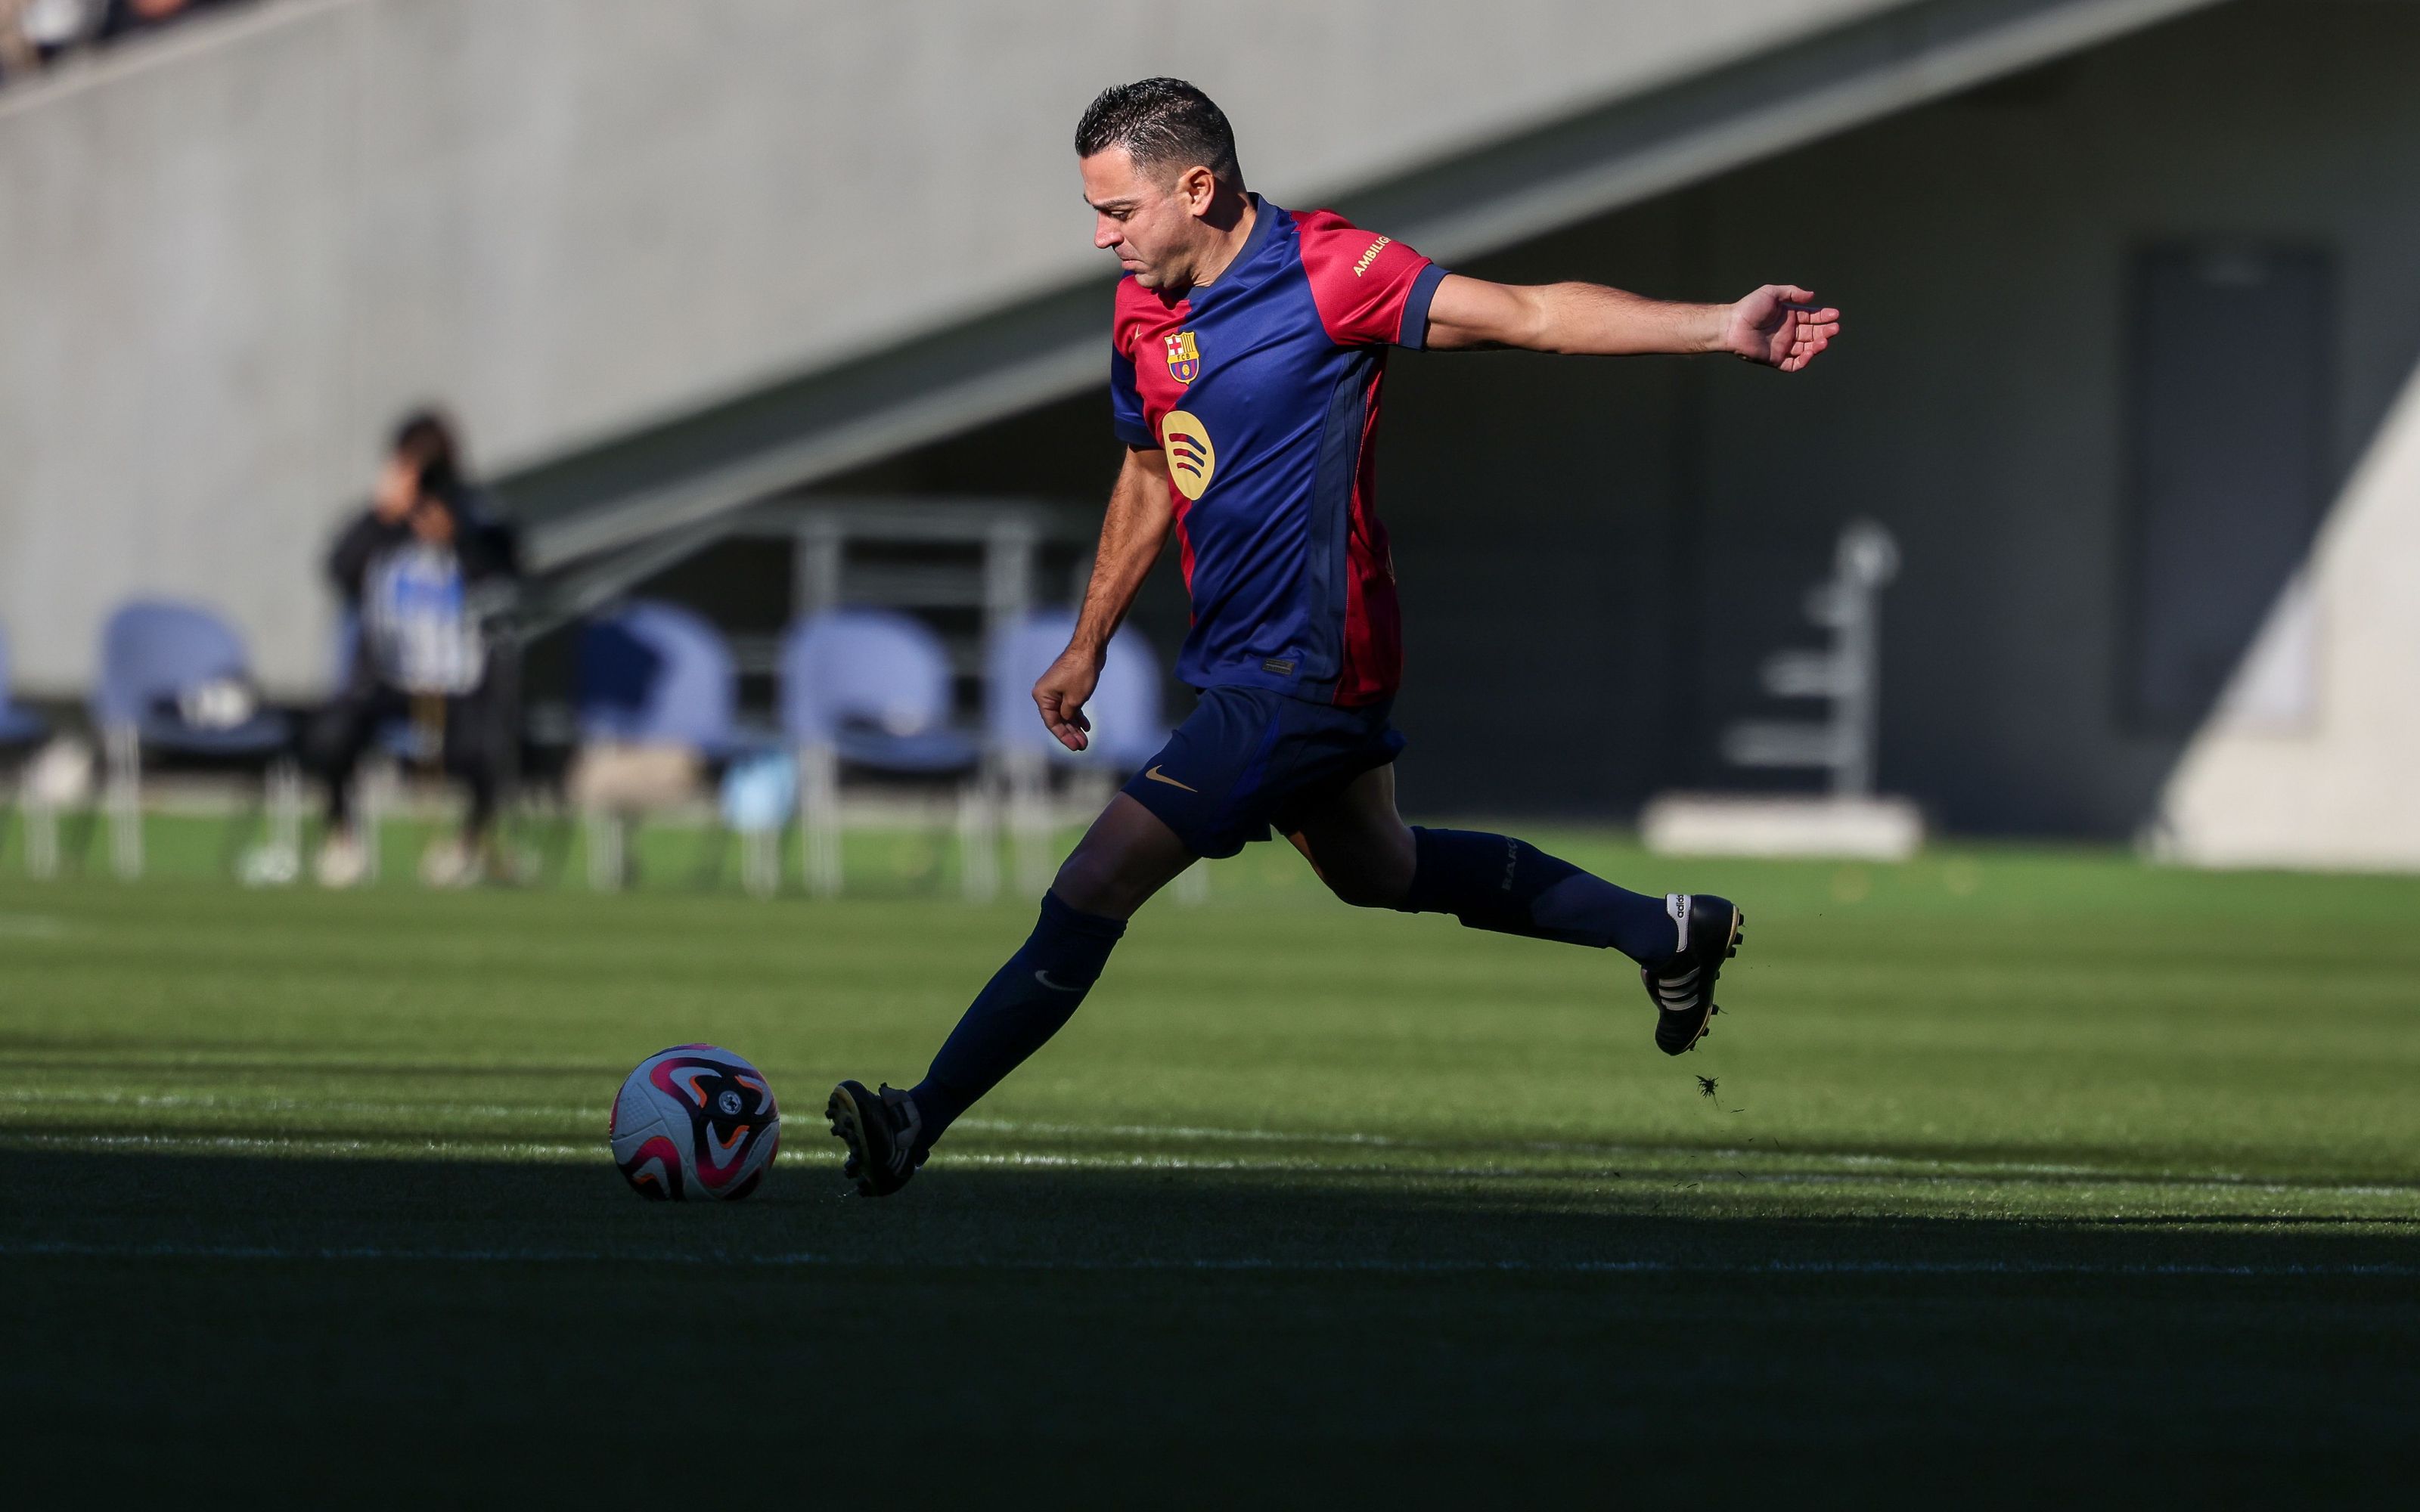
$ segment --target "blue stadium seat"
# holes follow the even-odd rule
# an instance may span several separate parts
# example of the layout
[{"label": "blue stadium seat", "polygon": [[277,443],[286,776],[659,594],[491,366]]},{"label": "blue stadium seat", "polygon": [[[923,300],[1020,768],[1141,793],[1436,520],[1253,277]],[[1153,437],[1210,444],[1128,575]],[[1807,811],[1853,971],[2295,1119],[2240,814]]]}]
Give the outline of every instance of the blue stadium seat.
[{"label": "blue stadium seat", "polygon": [[[983,755],[979,742],[951,726],[951,671],[947,651],[934,631],[911,616],[879,609],[843,609],[819,612],[798,623],[785,634],[780,656],[782,729],[799,751],[801,825],[810,887],[820,894],[841,890],[839,770],[842,764],[900,776],[971,777]],[[970,896],[986,897],[997,884],[981,845],[981,785],[969,780],[960,788],[959,826],[968,863],[964,879]]]},{"label": "blue stadium seat", "polygon": [[830,745],[844,761],[878,770],[908,774],[944,774],[967,769],[981,754],[976,742],[950,726],[952,676],[946,650],[933,630],[910,616],[880,609],[845,609],[810,616],[786,632],[781,654],[781,716],[783,732],[796,743]]},{"label": "blue stadium seat", "polygon": [[298,868],[299,781],[291,757],[293,732],[287,717],[274,711],[216,701],[227,715],[217,718],[194,701],[214,687],[251,688],[249,659],[236,630],[213,611],[194,605],[138,599],[118,608],[103,625],[99,679],[88,702],[94,722],[101,733],[109,773],[114,864],[120,876],[139,876],[143,864],[139,804],[143,752],[151,750],[215,758],[258,761],[264,767],[272,828],[270,851],[276,880],[288,880]]},{"label": "blue stadium seat", "polygon": [[1065,648],[1078,622],[1073,610],[1032,611],[993,640],[986,656],[985,732],[996,758],[990,778],[994,795],[1003,786],[1017,884],[1022,892],[1037,892],[1047,886],[1057,857],[1049,842],[1055,825],[1048,774],[1054,767],[1074,775],[1085,806],[1095,809],[1108,798],[1107,781],[1140,768],[1163,746],[1168,734],[1157,660],[1139,632],[1125,627],[1111,639],[1094,691],[1083,708],[1091,728],[1085,751],[1069,751],[1043,724],[1031,695],[1033,685]]},{"label": "blue stadium seat", "polygon": [[131,729],[147,748],[203,755],[271,755],[286,749],[292,732],[284,715],[257,709],[228,724],[203,723],[188,717],[179,697],[216,681],[250,685],[249,659],[235,630],[212,611],[196,606],[156,601],[133,601],[118,609],[103,627],[100,677],[89,702],[95,724],[104,732]]},{"label": "blue stadium seat", "polygon": [[48,724],[29,712],[12,706],[8,649],[5,633],[0,631],[0,746],[21,746],[39,741],[48,734]]},{"label": "blue stadium seat", "polygon": [[[749,745],[737,729],[736,664],[724,637],[708,621],[687,608],[661,601],[632,601],[583,625],[576,647],[573,703],[576,727],[583,744],[681,748],[692,754],[700,765],[730,761]],[[589,813],[589,869],[592,885],[608,889],[620,886],[629,872],[627,852],[628,809]]]},{"label": "blue stadium seat", "polygon": [[737,747],[735,664],[726,641],[712,625],[690,609],[660,601],[635,601],[584,625],[578,642],[574,705],[577,725],[582,739],[684,746],[713,761],[727,757]]},{"label": "blue stadium seat", "polygon": [[1138,631],[1124,627],[1112,638],[1094,693],[1084,708],[1092,727],[1086,751],[1069,752],[1043,725],[1031,695],[1032,687],[1066,647],[1078,622],[1073,610],[1034,610],[994,640],[986,656],[985,731],[995,749],[1039,752],[1055,761],[1129,772],[1140,768],[1164,743],[1171,730],[1162,713],[1162,686],[1156,656]]}]

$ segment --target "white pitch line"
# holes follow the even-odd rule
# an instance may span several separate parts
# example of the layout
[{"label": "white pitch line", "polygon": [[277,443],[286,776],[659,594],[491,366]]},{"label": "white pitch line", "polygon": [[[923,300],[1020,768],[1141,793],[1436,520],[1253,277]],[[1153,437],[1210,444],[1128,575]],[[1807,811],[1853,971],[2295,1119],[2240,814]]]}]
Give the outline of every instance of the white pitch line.
[{"label": "white pitch line", "polygon": [[[2267,1279],[2330,1278],[2420,1279],[2420,1266],[2395,1264],[2227,1264],[2202,1262],[1797,1260],[1681,1262],[1664,1260],[1384,1259],[1294,1259],[1271,1257],[1075,1258],[1023,1259],[977,1257],[926,1261],[908,1269],[1030,1272],[1204,1272],[1419,1274],[1518,1273],[1591,1275],[1653,1274],[1904,1276],[2064,1276]],[[0,1242],[0,1258],[181,1259],[286,1263],[302,1262],[590,1264],[600,1263],[798,1269],[903,1269],[895,1259],[875,1261],[804,1251],[737,1255],[566,1249],[85,1243],[72,1242]]]},{"label": "white pitch line", "polygon": [[328,1113],[371,1115],[428,1114],[497,1119],[577,1119],[585,1121],[601,1116],[601,1107],[416,1101],[338,1100],[198,1093],[136,1093],[115,1090],[18,1088],[0,1090],[0,1105],[123,1106],[148,1109],[192,1108],[253,1113]]},{"label": "white pitch line", "polygon": [[[1582,1177],[1631,1185],[1770,1186],[1961,1185],[1972,1177],[1955,1170],[1902,1171],[1868,1167],[1848,1172],[1743,1170],[1663,1165],[1624,1171],[1609,1168],[1544,1170],[1520,1165],[1430,1166],[1278,1158],[1208,1158],[1166,1154],[1091,1154],[974,1149],[952,1152],[947,1164],[988,1167],[1292,1173],[1309,1175],[1512,1180],[1542,1177]],[[603,1164],[609,1156],[604,1145],[416,1139],[406,1136],[277,1136],[126,1134],[11,1133],[0,1127],[0,1146],[54,1149],[147,1149],[174,1153],[272,1153],[311,1156],[494,1158]],[[2009,1167],[1996,1185],[2087,1190],[2095,1186],[2135,1189],[2193,1188],[2243,1195],[2324,1196],[2412,1196],[2414,1189],[2396,1186],[2262,1183],[2242,1178],[2086,1172],[2083,1179],[2027,1174],[2022,1167]],[[794,1150],[786,1165],[814,1163],[812,1156]],[[1644,1149],[1633,1152],[1668,1157],[1692,1151]]]},{"label": "white pitch line", "polygon": [[[1548,1176],[1588,1176],[1635,1184],[1812,1185],[1909,1184],[1959,1185],[1971,1178],[1958,1173],[1914,1173],[1875,1170],[1850,1172],[1746,1172],[1669,1166],[1643,1168],[1630,1174],[1611,1169],[1546,1170],[1527,1166],[1418,1166],[1274,1159],[1207,1159],[1172,1155],[1085,1155],[1038,1151],[958,1151],[948,1156],[948,1164],[1022,1167],[1285,1172],[1512,1180]],[[2121,1187],[2206,1187],[2226,1192],[2274,1195],[2412,1196],[2414,1188],[2373,1185],[2306,1185],[2256,1182],[2240,1177],[2187,1177],[2085,1172],[2088,1180],[2053,1179],[2009,1167],[2013,1173],[1996,1184],[2088,1189],[2096,1185]],[[1669,1155],[1690,1151],[1640,1151]]]},{"label": "white pitch line", "polygon": [[[1576,1141],[1448,1141],[1355,1132],[1305,1132],[1178,1125],[1088,1125],[974,1118],[957,1119],[955,1129],[1047,1136],[1250,1143],[1448,1152],[1488,1147],[1528,1152],[1640,1159],[1690,1155],[1714,1161],[1781,1158],[1800,1163],[1902,1170],[2096,1177],[2122,1182],[2261,1184],[2258,1179],[2234,1172],[2152,1173],[2053,1163],[1961,1160],[1869,1153],[1662,1146]],[[20,1088],[0,1091],[0,1104],[129,1105],[147,1108],[196,1108],[282,1113],[319,1112],[365,1115],[422,1112],[487,1118],[558,1119],[593,1117],[596,1109],[557,1104],[513,1104],[244,1097],[221,1094],[144,1094],[110,1090]]]},{"label": "white pitch line", "polygon": [[[1293,1145],[1315,1148],[1363,1148],[1446,1153],[1487,1149],[1636,1160],[1691,1158],[1725,1163],[1778,1159],[1794,1164],[1873,1171],[1880,1177],[1929,1171],[1944,1176],[2087,1178],[2112,1185],[2237,1187],[2249,1191],[2420,1196],[2420,1183],[2312,1183],[2230,1171],[2140,1171],[2074,1164],[1941,1158],[1878,1153],[1721,1147],[1708,1149],[1577,1141],[1450,1141],[1347,1131],[1310,1132],[1180,1125],[1086,1125],[970,1117],[956,1120],[955,1129],[1061,1138],[1113,1138]],[[432,1113],[488,1119],[582,1119],[596,1116],[597,1108],[561,1105],[258,1098],[215,1094],[141,1094],[107,1090],[20,1088],[0,1091],[0,1105],[70,1104],[363,1115]],[[413,1141],[407,1135],[372,1133],[365,1136],[297,1136],[293,1138],[225,1136],[214,1141],[214,1148],[293,1149],[305,1145],[347,1153],[378,1146],[448,1149],[455,1140]],[[35,1137],[62,1141],[147,1141],[168,1149],[184,1135],[77,1135],[44,1130]],[[589,1153],[581,1147],[539,1143],[503,1145],[477,1144],[471,1147],[567,1157]],[[1307,1169],[1301,1163],[1201,1163],[1200,1169]],[[1134,1164],[1121,1157],[1046,1159],[1038,1153],[1018,1163],[1033,1165]],[[1013,1157],[954,1149],[953,1160],[1002,1164]],[[1322,1166],[1339,1172],[1361,1167]]]},{"label": "white pitch line", "polygon": [[382,1157],[411,1154],[511,1156],[560,1160],[610,1160],[602,1139],[592,1145],[525,1142],[472,1142],[396,1136],[347,1137],[317,1136],[275,1137],[191,1134],[18,1133],[0,1125],[0,1148],[31,1148],[57,1150],[137,1149],[177,1152],[225,1151],[319,1155],[361,1155]]},{"label": "white pitch line", "polygon": [[[2236,1173],[2129,1172],[2103,1168],[2017,1163],[1962,1162],[1866,1155],[1668,1147],[1523,1144],[1501,1148],[1667,1162],[1684,1158],[1723,1163],[1723,1168],[1659,1165],[1626,1173],[1612,1169],[1543,1169],[1520,1165],[1422,1166],[1281,1158],[1204,1158],[1182,1155],[1090,1154],[1037,1150],[954,1149],[949,1164],[988,1166],[1287,1172],[1353,1176],[1503,1179],[1577,1175],[1627,1182],[1794,1185],[1917,1184],[1950,1185],[1983,1177],[2007,1186],[2199,1188],[2256,1195],[2409,1197],[2420,1195],[2420,1187],[2384,1183],[2317,1183],[2258,1179]],[[14,1131],[0,1123],[0,1145],[54,1149],[152,1149],[164,1151],[380,1156],[495,1157],[575,1162],[602,1161],[605,1145],[538,1141],[493,1141],[369,1132],[349,1135],[275,1135]],[[1468,1145],[1388,1139],[1385,1136],[1292,1136],[1268,1133],[1266,1142],[1387,1148],[1441,1153],[1470,1149]],[[1142,1129],[989,1123],[986,1128],[1034,1133],[1131,1134]],[[1845,1166],[1844,1170],[1738,1172],[1731,1162],[1776,1160],[1795,1164]],[[1258,1140],[1263,1131],[1224,1131]]]},{"label": "white pitch line", "polygon": [[[953,1128],[1067,1136],[1131,1137],[1364,1146],[1389,1148],[1427,1148],[1432,1142],[1389,1135],[1349,1132],[1295,1132],[1172,1125],[1087,1125],[1000,1119],[968,1116],[954,1121]],[[1614,1151],[1627,1147],[1591,1146],[1579,1148]]]}]

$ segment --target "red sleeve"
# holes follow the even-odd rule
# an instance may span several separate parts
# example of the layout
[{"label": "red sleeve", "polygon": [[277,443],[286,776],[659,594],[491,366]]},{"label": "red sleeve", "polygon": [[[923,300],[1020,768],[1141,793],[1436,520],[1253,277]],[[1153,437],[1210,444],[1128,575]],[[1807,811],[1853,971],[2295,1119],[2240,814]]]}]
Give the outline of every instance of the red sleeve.
[{"label": "red sleeve", "polygon": [[1134,356],[1133,345],[1141,318],[1141,300],[1146,297],[1130,274],[1120,278],[1113,296],[1112,334],[1111,346],[1114,352],[1131,362]]},{"label": "red sleeve", "polygon": [[1135,308],[1128,296],[1133,283],[1130,278],[1121,281],[1114,306],[1110,370],[1111,374],[1112,428],[1119,439],[1129,446],[1147,448],[1156,444],[1151,434],[1139,392],[1135,363],[1132,358],[1137,322]]},{"label": "red sleeve", "polygon": [[1332,211],[1292,212],[1297,227],[1301,255],[1321,321],[1331,340],[1342,346],[1393,344],[1417,348],[1424,345],[1430,300],[1446,271],[1407,245],[1355,226]]}]

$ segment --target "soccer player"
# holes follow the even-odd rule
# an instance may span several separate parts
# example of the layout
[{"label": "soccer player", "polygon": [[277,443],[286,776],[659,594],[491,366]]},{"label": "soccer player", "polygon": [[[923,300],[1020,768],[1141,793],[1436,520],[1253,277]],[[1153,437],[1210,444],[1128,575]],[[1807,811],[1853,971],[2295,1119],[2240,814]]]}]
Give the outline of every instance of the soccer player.
[{"label": "soccer player", "polygon": [[1665,302],[1587,283],[1515,287],[1449,273],[1407,246],[1324,211],[1287,211],[1247,191],[1224,113],[1189,83],[1160,77],[1105,90],[1083,114],[1074,142],[1098,246],[1120,258],[1109,364],[1113,429],[1127,449],[1072,643],[1032,688],[1043,723],[1069,749],[1086,748],[1090,698],[1112,636],[1172,531],[1194,612],[1176,671],[1201,701],[1159,753],[1115,795],[1054,877],[1032,935],[984,988],[912,1090],[840,1082],[827,1110],[861,1194],[888,1196],[909,1180],[948,1126],[1064,1025],[1093,986],[1137,908],[1189,865],[1283,833],[1340,899],[1359,906],[1451,914],[1473,927],[1620,951],[1639,964],[1667,1054],[1687,1052],[1708,1031],[1717,974],[1741,939],[1741,912],[1717,896],[1631,893],[1506,835],[1405,826],[1395,809],[1392,764],[1405,744],[1388,717],[1401,672],[1400,628],[1390,550],[1373,501],[1373,463],[1387,349],[1509,347],[1560,354],[1727,353],[1790,373],[1805,368],[1839,332],[1838,314],[1795,285],[1769,285],[1727,306]]}]

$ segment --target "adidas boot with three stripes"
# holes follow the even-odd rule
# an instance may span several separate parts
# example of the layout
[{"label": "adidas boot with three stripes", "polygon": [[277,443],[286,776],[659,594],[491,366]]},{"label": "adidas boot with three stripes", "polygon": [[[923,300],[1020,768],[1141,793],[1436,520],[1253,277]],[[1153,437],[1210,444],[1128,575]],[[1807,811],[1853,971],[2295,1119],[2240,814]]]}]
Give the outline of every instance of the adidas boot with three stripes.
[{"label": "adidas boot with three stripes", "polygon": [[1720,1011],[1714,1001],[1714,985],[1724,963],[1736,954],[1744,933],[1744,916],[1730,901],[1711,895],[1676,894],[1667,896],[1667,911],[1675,922],[1678,945],[1674,955],[1656,965],[1641,967],[1642,981],[1659,1011],[1654,1041],[1668,1056],[1690,1051],[1710,1030],[1711,1018]]}]

